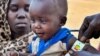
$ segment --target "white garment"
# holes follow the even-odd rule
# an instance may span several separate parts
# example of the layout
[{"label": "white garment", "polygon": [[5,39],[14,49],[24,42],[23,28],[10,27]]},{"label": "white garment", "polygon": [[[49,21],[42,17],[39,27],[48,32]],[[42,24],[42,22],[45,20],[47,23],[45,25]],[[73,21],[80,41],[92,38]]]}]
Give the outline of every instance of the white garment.
[{"label": "white garment", "polygon": [[70,56],[70,54],[68,53],[64,56]]}]

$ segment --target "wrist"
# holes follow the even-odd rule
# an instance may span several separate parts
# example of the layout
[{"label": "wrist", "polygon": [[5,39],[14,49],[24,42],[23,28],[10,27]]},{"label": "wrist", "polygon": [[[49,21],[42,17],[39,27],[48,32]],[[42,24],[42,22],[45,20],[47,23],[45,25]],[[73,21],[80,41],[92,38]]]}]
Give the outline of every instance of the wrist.
[{"label": "wrist", "polygon": [[76,40],[71,49],[74,51],[80,51],[84,48],[85,44],[78,40]]}]

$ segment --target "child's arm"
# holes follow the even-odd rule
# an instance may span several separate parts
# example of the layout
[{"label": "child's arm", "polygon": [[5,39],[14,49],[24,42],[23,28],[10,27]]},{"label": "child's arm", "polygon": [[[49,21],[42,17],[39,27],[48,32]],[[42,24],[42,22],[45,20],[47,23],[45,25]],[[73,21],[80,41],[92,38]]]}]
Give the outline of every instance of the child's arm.
[{"label": "child's arm", "polygon": [[68,52],[70,50],[72,46],[75,42],[77,39],[73,36],[72,36],[68,43],[70,43],[66,46],[68,47]]},{"label": "child's arm", "polygon": [[[84,48],[82,49],[85,51],[87,51],[91,53],[99,53],[96,49],[89,44],[85,44]],[[73,37],[69,40],[69,45],[67,46],[71,48],[68,50],[70,50],[77,39],[74,37]]]},{"label": "child's arm", "polygon": [[70,56],[100,56],[100,54],[94,54],[87,51],[83,51],[75,52],[73,51],[72,55],[70,52]]}]

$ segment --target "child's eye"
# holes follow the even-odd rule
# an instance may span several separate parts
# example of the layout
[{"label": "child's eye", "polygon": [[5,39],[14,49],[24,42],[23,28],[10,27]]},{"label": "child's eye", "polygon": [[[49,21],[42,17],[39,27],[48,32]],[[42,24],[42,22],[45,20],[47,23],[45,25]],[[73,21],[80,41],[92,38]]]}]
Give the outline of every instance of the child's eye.
[{"label": "child's eye", "polygon": [[31,18],[31,23],[35,23],[35,19]]},{"label": "child's eye", "polygon": [[40,22],[44,24],[48,22],[47,21],[45,18],[41,18]]},{"label": "child's eye", "polygon": [[24,7],[25,11],[27,11],[28,13],[29,9],[29,5],[25,5],[25,9]]},{"label": "child's eye", "polygon": [[18,6],[17,5],[13,5],[9,7],[10,10],[14,12],[18,11]]}]

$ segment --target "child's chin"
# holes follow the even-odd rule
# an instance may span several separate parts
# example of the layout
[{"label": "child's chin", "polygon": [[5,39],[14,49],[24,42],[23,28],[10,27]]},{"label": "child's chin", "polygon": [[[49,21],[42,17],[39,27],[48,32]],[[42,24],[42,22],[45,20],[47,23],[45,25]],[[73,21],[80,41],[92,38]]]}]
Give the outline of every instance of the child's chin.
[{"label": "child's chin", "polygon": [[41,37],[40,38],[44,40],[46,39],[42,37]]},{"label": "child's chin", "polygon": [[44,37],[40,37],[41,39],[46,40],[48,39]]}]

